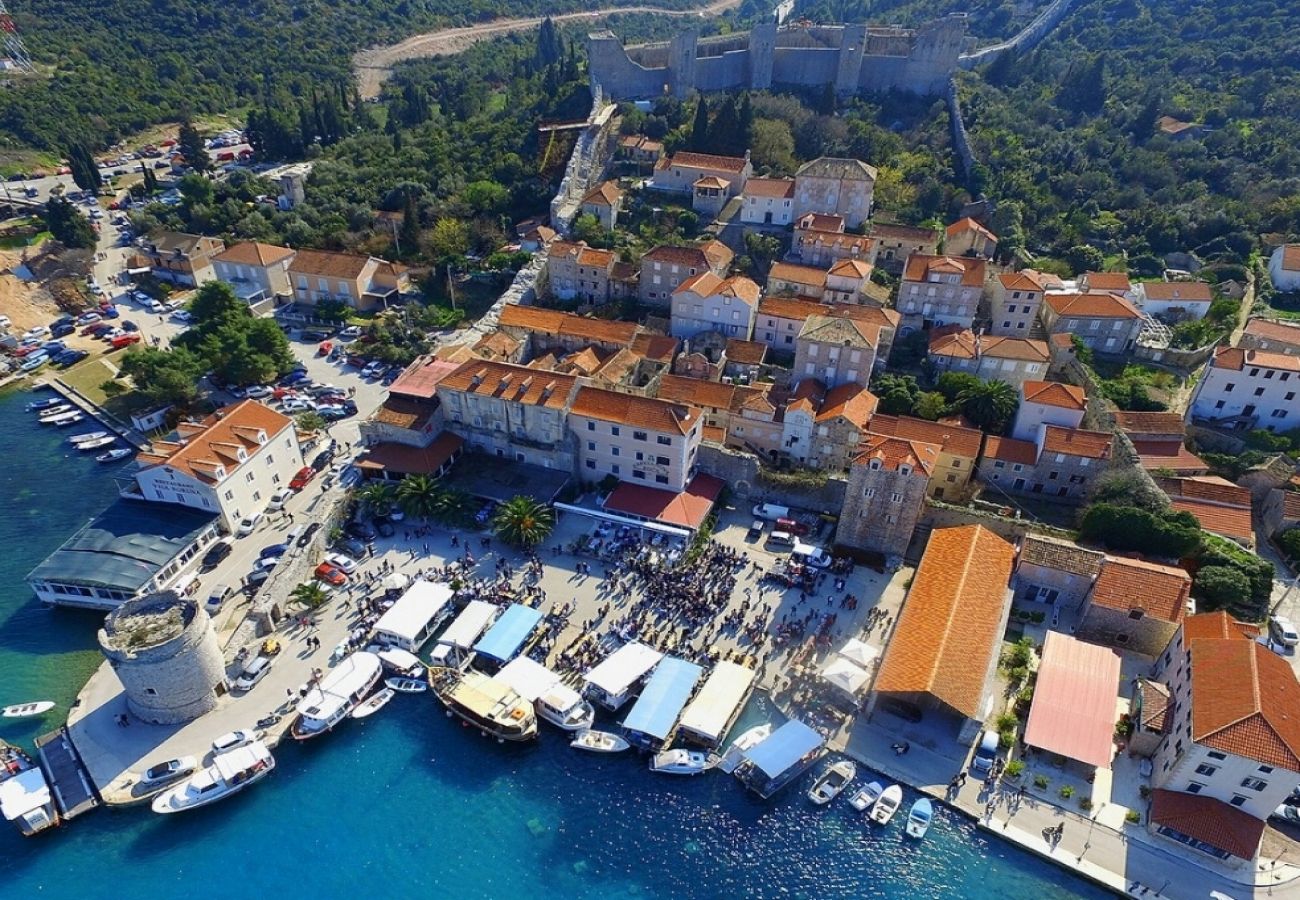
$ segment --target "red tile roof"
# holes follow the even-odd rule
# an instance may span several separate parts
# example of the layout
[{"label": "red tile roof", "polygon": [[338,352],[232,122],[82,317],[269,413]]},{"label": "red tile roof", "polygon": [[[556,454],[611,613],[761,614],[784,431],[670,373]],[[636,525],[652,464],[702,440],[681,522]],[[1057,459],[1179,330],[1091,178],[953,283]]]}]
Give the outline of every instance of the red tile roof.
[{"label": "red tile roof", "polygon": [[692,406],[584,386],[578,390],[571,408],[572,414],[654,431],[661,433],[683,435],[689,433],[701,417],[700,409]]},{"label": "red tile roof", "polygon": [[1180,442],[1185,432],[1183,417],[1174,412],[1150,412],[1117,410],[1114,414],[1117,427],[1127,433],[1176,436]]},{"label": "red tile roof", "polygon": [[947,227],[945,233],[948,238],[952,238],[965,231],[974,231],[992,241],[997,241],[998,237],[987,228],[971,217],[963,217]]},{"label": "red tile roof", "polygon": [[382,442],[369,447],[357,461],[357,466],[362,469],[370,469],[399,475],[416,474],[434,475],[463,447],[463,439],[457,435],[444,431],[427,447],[422,448],[395,442]]},{"label": "red tile roof", "polygon": [[844,418],[860,429],[865,428],[875,412],[879,402],[877,397],[865,388],[853,383],[849,383],[833,388],[827,392],[816,417],[819,422],[828,421],[835,418]]},{"label": "red tile roof", "polygon": [[1023,401],[1080,411],[1085,411],[1087,403],[1086,393],[1082,387],[1066,383],[1031,380],[1023,383],[1021,392]]},{"label": "red tile roof", "polygon": [[534,332],[575,337],[589,341],[626,346],[631,345],[640,328],[634,323],[607,320],[517,304],[507,304],[502,308],[498,322],[500,327],[514,327]]},{"label": "red tile roof", "polygon": [[1213,798],[1156,788],[1152,793],[1151,818],[1153,822],[1247,860],[1254,859],[1266,823],[1222,801]]},{"label": "red tile roof", "polygon": [[1252,504],[1252,498],[1249,490],[1224,479],[1211,476],[1206,477],[1158,478],[1157,483],[1170,497],[1183,497],[1195,500],[1201,500],[1218,504],[1243,508],[1249,511]]},{"label": "red tile roof", "polygon": [[794,182],[790,179],[776,179],[755,177],[747,180],[743,192],[744,196],[765,197],[779,199],[793,198]]},{"label": "red tile roof", "polygon": [[743,275],[732,276],[724,279],[720,278],[711,271],[704,271],[683,281],[673,293],[692,292],[702,297],[716,296],[735,297],[750,306],[756,305],[760,299],[761,291],[758,285]]},{"label": "red tile roof", "polygon": [[1201,638],[1187,644],[1191,666],[1191,737],[1198,743],[1300,774],[1300,686],[1288,662],[1253,640]]},{"label": "red tile roof", "polygon": [[1300,371],[1300,357],[1290,356],[1277,352],[1229,347],[1221,347],[1215,351],[1212,366],[1241,371],[1247,366],[1290,371]]},{"label": "red tile roof", "polygon": [[374,258],[360,255],[312,250],[298,250],[290,264],[290,272],[338,279],[357,280]]},{"label": "red tile roof", "polygon": [[831,265],[828,274],[855,278],[864,278],[869,277],[873,269],[872,265],[861,259],[844,258],[837,261]]},{"label": "red tile roof", "polygon": [[1023,291],[1040,292],[1044,289],[1038,282],[1028,275],[1022,272],[1000,273],[997,278],[1004,289],[1012,291],[1018,290]]},{"label": "red tile roof", "polygon": [[870,424],[870,430],[874,433],[939,445],[944,453],[973,460],[979,455],[982,435],[978,430],[957,425],[936,422],[905,416],[875,415]]},{"label": "red tile roof", "polygon": [[469,393],[479,396],[492,397],[510,402],[553,409],[564,409],[577,382],[575,377],[489,360],[473,359],[461,364],[439,382],[439,389]]},{"label": "red tile roof", "polygon": [[642,257],[642,261],[673,263],[686,267],[709,268],[724,270],[734,260],[734,253],[724,244],[716,240],[711,240],[702,244],[691,246],[661,245],[646,252]]},{"label": "red tile roof", "polygon": [[1176,473],[1189,475],[1202,473],[1208,470],[1207,464],[1183,445],[1181,441],[1140,441],[1133,441],[1134,447],[1139,455],[1139,461],[1142,468],[1149,471],[1160,470],[1168,470]]},{"label": "red tile roof", "polygon": [[[216,473],[224,469],[224,477],[229,478],[264,445],[258,442],[259,432],[264,433],[268,443],[294,424],[292,419],[253,400],[245,400],[221,409],[199,422],[182,422],[177,427],[178,441],[155,441],[137,455],[136,460],[144,468],[163,465],[208,483],[217,483],[223,479]],[[245,455],[245,460],[238,459],[241,449]]]},{"label": "red tile roof", "polygon": [[1124,612],[1139,610],[1152,617],[1177,625],[1185,617],[1186,603],[1191,587],[1191,577],[1182,569],[1134,559],[1107,557],[1103,562],[1099,573],[1094,583],[1090,602],[1099,606]]},{"label": "red tile roof", "polygon": [[402,395],[426,400],[435,397],[437,384],[444,378],[457,369],[457,364],[440,360],[432,356],[424,356],[417,359],[405,369],[389,388],[390,395]]},{"label": "red tile roof", "polygon": [[1132,286],[1128,275],[1123,272],[1087,272],[1080,278],[1087,281],[1088,291],[1102,291],[1123,293],[1129,291]]},{"label": "red tile roof", "polygon": [[681,493],[626,482],[622,482],[605,500],[603,506],[608,511],[645,518],[671,525],[695,530],[705,521],[725,483],[716,477],[702,473],[695,476]]},{"label": "red tile roof", "polygon": [[824,288],[827,274],[826,270],[814,267],[781,262],[777,262],[772,265],[768,275],[768,284],[770,290],[773,281],[780,281],[807,285]]},{"label": "red tile roof", "polygon": [[1088,431],[1080,429],[1069,429],[1047,424],[1043,430],[1042,452],[1097,459],[1104,459],[1109,456],[1113,435],[1105,433]]},{"label": "red tile roof", "polygon": [[1044,303],[1061,317],[1135,319],[1141,318],[1141,314],[1128,299],[1112,293],[1098,292],[1094,293],[1045,294]]},{"label": "red tile roof", "polygon": [[883,656],[873,690],[882,693],[929,694],[970,719],[982,718],[988,666],[999,650],[1008,603],[1007,589],[1015,552],[1010,544],[983,526],[974,525],[934,530],[896,623],[894,635]]},{"label": "red tile roof", "polygon": [[1293,323],[1255,318],[1251,318],[1244,329],[1244,333],[1263,339],[1293,346],[1300,347],[1300,323]]},{"label": "red tile roof", "polygon": [[1300,244],[1286,244],[1282,245],[1281,268],[1285,271],[1300,271]]},{"label": "red tile roof", "polygon": [[582,200],[582,204],[598,205],[612,207],[622,199],[623,192],[614,181],[604,181],[585,195]]},{"label": "red tile roof", "polygon": [[1190,647],[1193,641],[1204,639],[1243,640],[1253,640],[1259,636],[1260,629],[1253,624],[1233,620],[1226,611],[1221,610],[1213,612],[1197,614],[1186,617],[1183,624],[1183,637],[1184,647]]},{"label": "red tile roof", "polygon": [[995,460],[1031,466],[1037,462],[1037,447],[1033,442],[1004,437],[990,435],[987,439],[984,450],[984,455]]},{"label": "red tile roof", "polygon": [[766,357],[768,346],[764,343],[734,339],[727,339],[725,350],[727,361],[740,365],[761,365]]},{"label": "red tile roof", "polygon": [[729,172],[737,174],[741,173],[749,163],[747,159],[740,157],[723,156],[685,151],[679,151],[667,159],[667,165],[688,168],[710,169]]},{"label": "red tile roof", "polygon": [[869,465],[872,460],[879,460],[887,471],[897,471],[901,465],[909,465],[915,471],[928,476],[932,473],[938,460],[940,449],[939,445],[868,433],[865,437],[854,459],[854,465]]},{"label": "red tile roof", "polygon": [[827,311],[827,306],[814,300],[766,295],[760,300],[757,314],[798,321],[806,320],[810,315],[824,315]]},{"label": "red tile roof", "polygon": [[1250,510],[1213,504],[1206,501],[1178,497],[1170,499],[1173,510],[1189,512],[1197,519],[1203,529],[1211,533],[1252,544],[1254,539]]},{"label": "red tile roof", "polygon": [[650,333],[640,333],[632,342],[629,349],[638,356],[661,363],[670,363],[676,354],[679,344],[679,340],[670,336]]},{"label": "red tile roof", "polygon": [[214,260],[229,263],[255,266],[264,268],[294,256],[295,250],[288,248],[256,242],[242,242],[231,246],[222,252],[213,256]]},{"label": "red tile roof", "polygon": [[969,287],[983,287],[987,268],[987,260],[966,257],[938,256],[914,253],[909,255],[902,278],[903,282],[927,282],[931,274],[944,276],[951,275],[959,275],[961,285]]},{"label": "red tile roof", "polygon": [[821,213],[807,213],[798,220],[795,227],[799,230],[832,234],[844,234],[844,218],[837,215]]},{"label": "red tile roof", "polygon": [[1109,767],[1115,751],[1114,737],[1117,699],[1121,674],[1121,658],[1114,650],[1079,640],[1060,632],[1048,631],[1044,643],[1024,738],[1025,744],[1097,767]]},{"label": "red tile roof", "polygon": [[732,385],[664,373],[660,380],[658,399],[678,403],[688,404],[708,409],[729,411],[733,404],[736,387]]},{"label": "red tile roof", "polygon": [[1149,282],[1142,285],[1146,299],[1150,301],[1165,302],[1194,303],[1210,303],[1213,299],[1210,285],[1203,282]]},{"label": "red tile roof", "polygon": [[996,359],[1010,359],[1031,362],[1048,362],[1050,354],[1046,343],[1042,341],[1004,336],[975,335],[973,331],[954,325],[931,329],[929,354],[974,360],[978,356],[985,356]]}]

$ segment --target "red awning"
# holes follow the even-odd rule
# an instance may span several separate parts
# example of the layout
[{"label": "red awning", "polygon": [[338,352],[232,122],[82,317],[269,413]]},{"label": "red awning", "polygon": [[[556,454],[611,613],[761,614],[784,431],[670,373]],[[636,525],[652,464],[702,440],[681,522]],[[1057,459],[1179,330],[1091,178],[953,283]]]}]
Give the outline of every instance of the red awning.
[{"label": "red awning", "polygon": [[1109,767],[1114,750],[1113,736],[1117,719],[1117,702],[1121,665],[1119,654],[1111,649],[1081,641],[1059,632],[1049,631],[1044,645],[1024,740],[1031,746],[1097,767]]}]

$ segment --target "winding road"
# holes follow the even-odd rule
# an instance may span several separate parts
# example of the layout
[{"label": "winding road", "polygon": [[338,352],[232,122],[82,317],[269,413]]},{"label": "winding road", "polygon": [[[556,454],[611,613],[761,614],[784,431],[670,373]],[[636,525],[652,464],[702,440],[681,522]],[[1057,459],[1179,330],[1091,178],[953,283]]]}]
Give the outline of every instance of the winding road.
[{"label": "winding road", "polygon": [[[415,35],[396,44],[359,51],[353,58],[359,92],[363,99],[372,99],[378,95],[384,82],[391,76],[393,65],[406,60],[458,54],[479,42],[507,34],[535,28],[543,21],[543,17],[500,19],[473,26],[449,28]],[[705,6],[689,10],[668,9],[652,6],[626,6],[560,14],[550,17],[557,22],[596,20],[615,13],[649,13],[680,17],[694,16],[705,17],[716,15],[740,5],[741,0],[714,0]]]}]

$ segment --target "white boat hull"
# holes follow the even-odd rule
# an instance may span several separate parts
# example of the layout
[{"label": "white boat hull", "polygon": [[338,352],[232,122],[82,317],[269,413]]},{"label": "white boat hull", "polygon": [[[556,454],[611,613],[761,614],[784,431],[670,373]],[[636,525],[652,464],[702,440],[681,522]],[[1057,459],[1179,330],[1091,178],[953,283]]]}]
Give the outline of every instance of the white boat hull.
[{"label": "white boat hull", "polygon": [[570,746],[576,749],[599,753],[615,753],[624,751],[630,748],[630,743],[621,736],[607,732],[587,730],[579,734],[570,742]]},{"label": "white boat hull", "polygon": [[896,785],[890,785],[882,794],[872,807],[870,817],[872,821],[882,825],[887,825],[896,813],[902,802],[902,789]]},{"label": "white boat hull", "polygon": [[350,714],[353,719],[363,719],[377,712],[381,709],[396,696],[396,691],[386,687],[362,703]]},{"label": "white boat hull", "polygon": [[383,681],[387,688],[399,693],[407,693],[409,694],[425,692],[428,688],[427,682],[414,678],[401,678],[391,677]]},{"label": "white boat hull", "polygon": [[41,701],[29,703],[13,705],[3,708],[0,715],[6,718],[22,718],[40,715],[54,708],[56,704],[52,701]]},{"label": "white boat hull", "polygon": [[756,746],[768,737],[772,731],[771,723],[765,723],[749,729],[740,735],[729,746],[717,767],[725,773],[730,774],[743,762],[744,753]]},{"label": "white boat hull", "polygon": [[208,795],[195,798],[186,797],[189,780],[165,791],[153,800],[152,808],[155,813],[164,814],[172,814],[206,806],[233,795],[260,781],[275,769],[275,760],[268,755],[265,767],[249,776],[238,784],[224,784],[220,790],[214,790]]},{"label": "white boat hull", "polygon": [[563,730],[575,733],[583,732],[589,730],[594,723],[595,713],[594,708],[590,703],[584,702],[580,715],[575,718],[566,719],[559,713],[539,702],[536,706],[536,710],[538,717]]}]

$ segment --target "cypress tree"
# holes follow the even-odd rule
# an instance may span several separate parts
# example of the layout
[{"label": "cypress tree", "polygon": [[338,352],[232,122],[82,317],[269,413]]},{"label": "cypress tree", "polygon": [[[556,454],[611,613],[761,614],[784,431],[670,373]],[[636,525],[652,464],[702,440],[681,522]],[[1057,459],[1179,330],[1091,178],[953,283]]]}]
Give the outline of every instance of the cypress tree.
[{"label": "cypress tree", "polygon": [[689,142],[690,149],[699,152],[705,151],[709,145],[709,119],[707,103],[703,95],[700,95],[698,99]]}]

